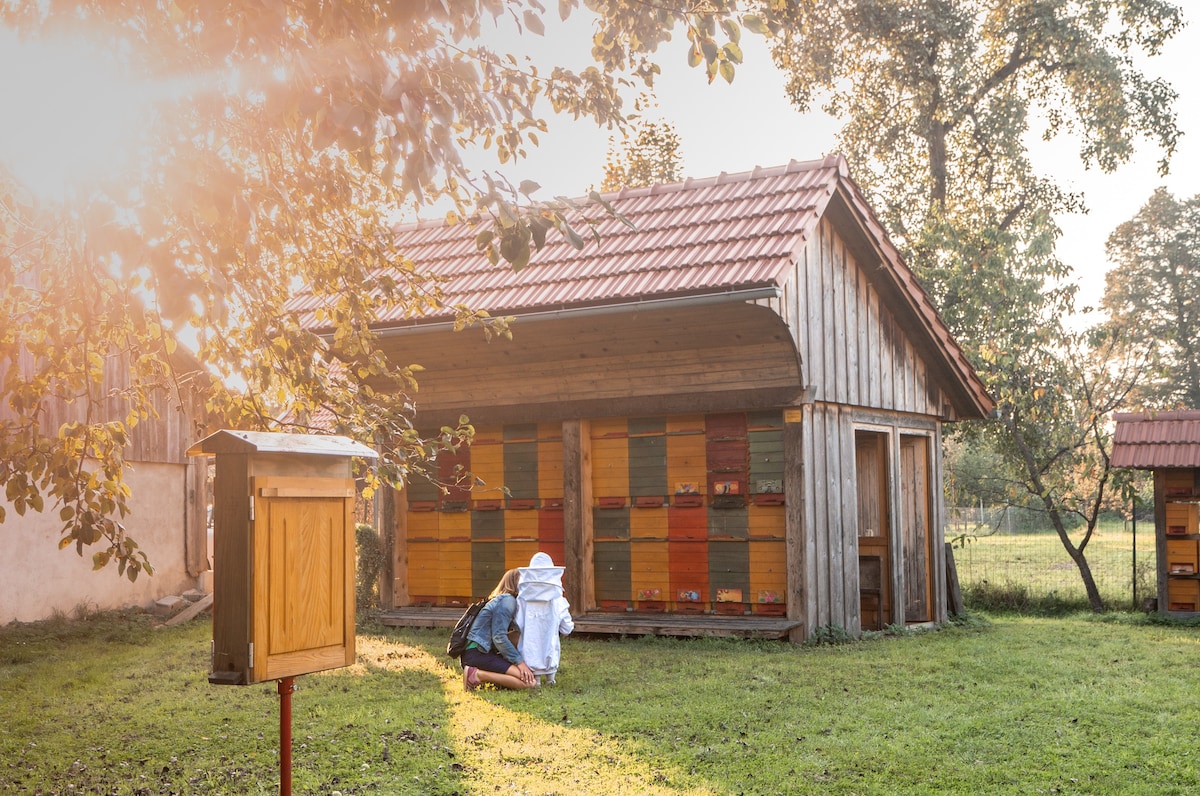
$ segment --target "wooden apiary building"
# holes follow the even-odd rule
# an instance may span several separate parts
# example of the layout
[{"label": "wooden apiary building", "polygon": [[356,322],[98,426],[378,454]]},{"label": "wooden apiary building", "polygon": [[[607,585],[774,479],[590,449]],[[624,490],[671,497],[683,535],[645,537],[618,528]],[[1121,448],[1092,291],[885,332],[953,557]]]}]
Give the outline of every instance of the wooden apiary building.
[{"label": "wooden apiary building", "polygon": [[[609,217],[598,223],[599,241],[577,250],[562,239],[549,241],[520,272],[490,264],[477,250],[471,225],[420,224],[398,230],[399,250],[445,279],[447,301],[514,318],[512,341],[453,331],[447,317],[396,318],[379,329],[390,357],[425,367],[415,396],[418,426],[433,429],[467,415],[478,430],[472,447],[437,461],[444,490],[414,478],[383,515],[392,546],[391,621],[420,623],[420,611],[460,605],[489,591],[506,568],[524,565],[540,549],[566,566],[565,583],[579,627],[636,632],[753,632],[804,638],[823,625],[855,632],[884,624],[938,622],[946,617],[941,445],[942,422],[986,416],[993,402],[851,179],[844,158],[831,158],[604,195],[637,230]],[[454,483],[457,467],[474,474],[474,487]]]},{"label": "wooden apiary building", "polygon": [[1182,617],[1200,615],[1200,410],[1177,410],[1148,413],[1116,413],[1114,439],[1111,461],[1113,466],[1148,470],[1153,474],[1155,530],[1157,562],[1157,605],[1160,612]]}]

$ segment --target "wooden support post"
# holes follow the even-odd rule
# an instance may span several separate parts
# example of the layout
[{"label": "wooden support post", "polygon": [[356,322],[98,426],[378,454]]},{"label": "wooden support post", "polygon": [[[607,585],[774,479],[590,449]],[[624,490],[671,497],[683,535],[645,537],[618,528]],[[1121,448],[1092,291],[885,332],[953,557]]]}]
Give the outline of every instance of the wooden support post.
[{"label": "wooden support post", "polygon": [[804,521],[805,503],[803,443],[803,409],[799,408],[784,409],[784,459],[783,488],[786,499],[785,517],[787,585],[786,589],[787,617],[799,623],[798,627],[790,633],[790,640],[798,643],[807,639],[808,621],[806,606],[806,590],[809,586],[805,576],[807,561],[808,530]]},{"label": "wooden support post", "polygon": [[563,453],[565,590],[574,614],[583,613],[596,607],[594,581],[590,424],[585,420],[568,420],[563,422],[562,439]]}]

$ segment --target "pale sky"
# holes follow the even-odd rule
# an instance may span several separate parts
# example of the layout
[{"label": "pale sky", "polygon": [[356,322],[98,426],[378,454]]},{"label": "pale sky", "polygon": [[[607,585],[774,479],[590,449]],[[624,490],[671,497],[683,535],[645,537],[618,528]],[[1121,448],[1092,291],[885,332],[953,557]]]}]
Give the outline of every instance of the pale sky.
[{"label": "pale sky", "polygon": [[[152,99],[169,87],[121,85],[104,49],[77,42],[60,42],[56,47],[22,48],[7,30],[0,29],[0,105],[16,123],[0,124],[0,156],[19,176],[44,191],[60,193],[70,177],[94,168],[117,170],[137,153],[138,138]],[[681,31],[656,54],[663,71],[656,88],[660,116],[673,123],[681,137],[684,175],[697,178],[818,158],[835,150],[836,122],[819,114],[801,115],[793,110],[783,92],[783,76],[774,69],[762,40],[749,32],[742,38],[747,57],[731,86],[719,78],[709,86],[702,71],[686,66],[686,40]],[[1108,265],[1103,243],[1118,224],[1131,218],[1159,185],[1166,185],[1179,199],[1200,194],[1200,87],[1192,71],[1200,61],[1200,25],[1191,25],[1170,43],[1163,55],[1148,62],[1147,73],[1168,79],[1180,94],[1176,109],[1184,133],[1166,178],[1155,173],[1159,154],[1148,142],[1142,145],[1135,160],[1112,174],[1084,170],[1077,157],[1077,144],[1067,139],[1050,144],[1034,141],[1034,164],[1069,190],[1083,191],[1091,213],[1058,219],[1065,232],[1058,251],[1075,272],[1085,304],[1099,300]],[[507,165],[503,172],[515,182],[529,178],[544,186],[534,197],[581,196],[601,181],[610,133],[589,122],[550,118],[550,131],[525,162]],[[538,63],[582,69],[590,65],[591,30],[586,12],[579,11],[566,26],[550,11],[544,38],[527,34],[518,40],[510,25],[493,34],[498,50],[532,53]]]},{"label": "pale sky", "polygon": [[[783,92],[784,77],[774,69],[761,39],[747,32],[742,41],[747,56],[732,85],[719,78],[709,86],[701,70],[686,66],[686,40],[681,32],[657,53],[663,72],[656,89],[661,117],[673,123],[681,137],[684,176],[696,178],[785,164],[792,159],[809,161],[835,150],[836,121],[819,114],[800,115],[789,104]],[[1166,78],[1180,95],[1176,108],[1184,135],[1180,140],[1167,178],[1156,174],[1160,152],[1149,142],[1142,143],[1134,160],[1112,174],[1085,170],[1078,159],[1078,144],[1068,139],[1046,144],[1034,140],[1034,166],[1068,190],[1084,192],[1090,213],[1058,219],[1064,233],[1059,245],[1060,256],[1073,268],[1080,287],[1080,305],[1099,301],[1108,267],[1103,244],[1116,226],[1132,217],[1159,185],[1166,185],[1179,199],[1200,194],[1200,83],[1192,72],[1200,62],[1200,23],[1188,25],[1146,69],[1150,75]],[[541,183],[543,190],[534,197],[546,199],[559,194],[578,196],[600,183],[610,134],[584,122],[550,121],[550,132],[526,162],[504,172]],[[543,42],[528,34],[515,43],[511,34],[498,35],[502,43],[528,50],[531,43],[547,60],[578,68],[589,65],[590,35],[586,26],[549,27]]]}]

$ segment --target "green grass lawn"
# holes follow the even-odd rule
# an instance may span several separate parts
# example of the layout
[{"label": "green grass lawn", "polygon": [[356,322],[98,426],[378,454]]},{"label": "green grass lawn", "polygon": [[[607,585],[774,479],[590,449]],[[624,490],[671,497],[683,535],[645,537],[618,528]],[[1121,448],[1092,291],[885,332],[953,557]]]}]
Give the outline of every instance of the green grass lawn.
[{"label": "green grass lawn", "polygon": [[[358,665],[298,678],[294,706],[293,792],[308,794],[927,794],[1188,794],[1200,792],[1200,630],[1123,615],[1080,615],[1059,619],[996,616],[937,631],[880,637],[838,646],[792,646],[777,642],[567,638],[558,685],[531,692],[463,691],[457,667],[442,654],[445,632],[362,629]],[[210,686],[207,681],[210,628],[206,621],[156,631],[142,614],[0,628],[0,793],[247,794],[278,792],[278,697],[274,686]]]}]

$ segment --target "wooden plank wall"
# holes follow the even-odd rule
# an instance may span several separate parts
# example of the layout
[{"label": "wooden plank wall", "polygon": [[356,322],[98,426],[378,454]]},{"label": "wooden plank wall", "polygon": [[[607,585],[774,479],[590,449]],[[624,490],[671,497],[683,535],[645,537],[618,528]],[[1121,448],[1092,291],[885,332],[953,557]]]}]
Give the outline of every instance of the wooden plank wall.
[{"label": "wooden plank wall", "polygon": [[[185,381],[178,395],[163,388],[153,394],[153,405],[158,415],[138,423],[130,432],[130,442],[123,454],[126,461],[187,464],[186,449],[203,435],[203,397],[198,389],[189,389],[191,381]],[[128,355],[109,357],[105,366],[102,383],[94,388],[95,404],[92,419],[99,422],[127,419],[127,407],[118,396],[129,388],[132,382]],[[42,416],[43,428],[52,433],[66,422],[84,422],[89,407],[81,398],[69,403],[63,400],[46,401]],[[32,372],[34,364],[32,357],[23,351],[17,358],[18,366],[27,372]],[[11,418],[14,413],[5,405],[0,405],[0,418]],[[0,367],[0,378],[5,370]]]},{"label": "wooden plank wall", "polygon": [[786,280],[781,298],[773,303],[792,331],[801,358],[803,384],[811,390],[811,400],[939,417],[948,398],[931,379],[928,366],[869,278],[869,269],[857,260],[826,218],[820,222],[817,235],[796,259],[792,275]]}]

